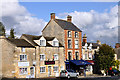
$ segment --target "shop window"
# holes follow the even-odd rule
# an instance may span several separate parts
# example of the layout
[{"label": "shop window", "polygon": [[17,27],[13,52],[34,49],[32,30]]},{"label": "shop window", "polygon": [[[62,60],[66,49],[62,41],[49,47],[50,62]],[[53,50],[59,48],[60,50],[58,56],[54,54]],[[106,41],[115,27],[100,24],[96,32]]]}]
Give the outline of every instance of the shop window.
[{"label": "shop window", "polygon": [[45,54],[40,54],[40,60],[45,60]]},{"label": "shop window", "polygon": [[78,32],[75,32],[75,38],[78,38]]},{"label": "shop window", "polygon": [[78,59],[78,52],[75,52],[75,55],[77,61]]},{"label": "shop window", "polygon": [[85,55],[85,59],[87,59],[87,52]]},{"label": "shop window", "polygon": [[71,52],[68,52],[68,60],[71,60]]},{"label": "shop window", "polygon": [[71,48],[71,40],[68,40],[68,48]]},{"label": "shop window", "polygon": [[45,46],[46,44],[45,45],[45,40],[40,40],[40,46]]},{"label": "shop window", "polygon": [[54,60],[58,60],[58,54],[54,54]]},{"label": "shop window", "polygon": [[21,54],[20,57],[20,61],[27,61],[27,55],[25,54]]},{"label": "shop window", "polygon": [[86,65],[86,70],[89,71],[91,71],[91,67],[93,66],[88,65],[87,67]]},{"label": "shop window", "polygon": [[47,68],[43,67],[40,67],[40,73],[45,73],[45,69]]},{"label": "shop window", "polygon": [[92,53],[89,53],[89,59],[92,60]]},{"label": "shop window", "polygon": [[75,40],[75,48],[78,49],[78,40]]},{"label": "shop window", "polygon": [[57,41],[53,41],[53,46],[59,46],[59,42]]},{"label": "shop window", "polygon": [[25,47],[23,47],[21,48],[22,52],[25,52]]},{"label": "shop window", "polygon": [[20,68],[20,69],[19,73],[22,74],[28,74],[27,69],[28,68]]},{"label": "shop window", "polygon": [[71,37],[71,31],[68,31],[68,37]]},{"label": "shop window", "polygon": [[54,66],[53,69],[54,72],[58,72],[58,66]]}]

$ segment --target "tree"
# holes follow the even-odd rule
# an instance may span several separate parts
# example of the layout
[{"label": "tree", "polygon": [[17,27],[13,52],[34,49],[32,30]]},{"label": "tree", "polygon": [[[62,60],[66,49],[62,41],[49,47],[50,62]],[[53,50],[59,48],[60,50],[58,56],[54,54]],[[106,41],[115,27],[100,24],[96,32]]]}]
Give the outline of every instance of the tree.
[{"label": "tree", "polygon": [[100,46],[98,54],[96,56],[95,60],[96,64],[95,65],[97,64],[97,67],[98,65],[100,70],[105,70],[106,71],[107,70],[114,65],[114,60],[115,62],[114,57],[114,55],[115,53],[112,47],[108,45],[104,44],[101,46]]},{"label": "tree", "polygon": [[9,39],[10,38],[15,38],[15,34],[14,36],[15,33],[13,28],[11,28],[10,33]]},{"label": "tree", "polygon": [[2,22],[0,22],[0,36],[6,36],[5,29],[4,24],[3,26]]},{"label": "tree", "polygon": [[114,61],[114,68],[117,68],[117,71],[119,69],[120,61],[119,60],[115,60],[117,61]]}]

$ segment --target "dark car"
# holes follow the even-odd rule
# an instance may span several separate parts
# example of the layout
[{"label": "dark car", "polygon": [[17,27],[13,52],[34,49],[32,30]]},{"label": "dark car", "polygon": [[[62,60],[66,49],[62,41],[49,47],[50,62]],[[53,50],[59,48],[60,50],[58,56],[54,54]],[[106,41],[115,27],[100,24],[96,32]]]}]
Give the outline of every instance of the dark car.
[{"label": "dark car", "polygon": [[120,73],[116,70],[108,70],[108,75],[114,76],[119,74]]}]

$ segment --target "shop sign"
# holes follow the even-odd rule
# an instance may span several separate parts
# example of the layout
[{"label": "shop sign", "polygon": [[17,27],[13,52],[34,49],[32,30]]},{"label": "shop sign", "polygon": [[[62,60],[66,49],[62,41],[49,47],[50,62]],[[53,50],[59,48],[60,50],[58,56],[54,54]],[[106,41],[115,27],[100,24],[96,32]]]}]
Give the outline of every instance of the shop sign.
[{"label": "shop sign", "polygon": [[50,65],[55,64],[55,61],[45,61],[45,65]]}]

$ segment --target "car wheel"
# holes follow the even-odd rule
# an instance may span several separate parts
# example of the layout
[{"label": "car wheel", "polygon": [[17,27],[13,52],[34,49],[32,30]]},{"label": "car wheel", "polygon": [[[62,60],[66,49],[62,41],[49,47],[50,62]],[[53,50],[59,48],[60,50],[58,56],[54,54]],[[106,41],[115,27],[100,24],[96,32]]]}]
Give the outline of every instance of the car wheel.
[{"label": "car wheel", "polygon": [[66,76],[69,78],[70,78],[70,75]]},{"label": "car wheel", "polygon": [[78,75],[76,75],[76,78],[78,78]]}]

